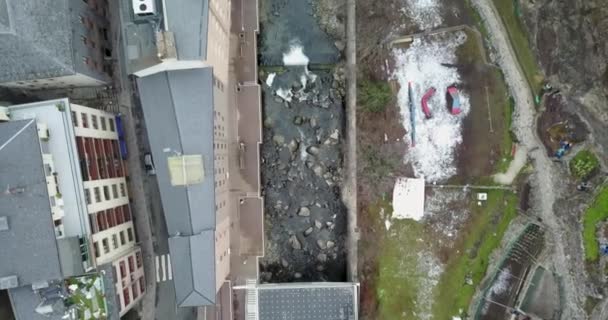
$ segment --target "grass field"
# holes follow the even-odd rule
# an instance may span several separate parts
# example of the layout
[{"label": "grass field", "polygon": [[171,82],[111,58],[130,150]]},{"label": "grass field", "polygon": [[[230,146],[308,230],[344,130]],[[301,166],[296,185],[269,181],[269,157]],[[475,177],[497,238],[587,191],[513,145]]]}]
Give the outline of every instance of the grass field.
[{"label": "grass field", "polygon": [[583,239],[585,251],[585,257],[587,261],[594,262],[598,260],[599,256],[599,245],[596,234],[598,222],[599,223],[608,219],[608,186],[604,186],[595,200],[593,204],[585,213],[583,219]]},{"label": "grass field", "polygon": [[532,90],[533,94],[538,94],[542,88],[543,78],[542,74],[538,65],[534,54],[530,46],[527,32],[521,20],[516,11],[515,1],[511,0],[493,0],[494,4],[498,11],[507,30],[509,38],[522,69]]},{"label": "grass field", "polygon": [[[423,308],[420,304],[419,296],[423,294],[428,297],[432,312],[433,319],[449,319],[467,309],[476,287],[486,273],[490,253],[500,245],[502,237],[510,222],[516,215],[517,197],[512,193],[500,190],[493,190],[488,193],[488,200],[485,206],[479,207],[474,199],[470,199],[471,217],[455,243],[451,256],[443,267],[443,272],[435,279],[419,268],[419,255],[435,255],[433,243],[436,239],[426,230],[426,226],[422,223],[411,220],[394,220],[390,229],[383,238],[380,248],[378,273],[376,281],[376,296],[379,308],[379,319],[419,319]],[[377,206],[377,215],[383,207],[385,212],[391,212],[390,204],[385,203]],[[473,281],[473,285],[465,285],[465,279],[469,275]],[[426,287],[430,282],[436,284],[430,291]]]},{"label": "grass field", "polygon": [[[459,314],[460,310],[466,311],[476,288],[487,271],[490,254],[499,246],[503,236],[510,223],[517,214],[517,196],[509,192],[501,190],[488,191],[487,206],[482,208],[476,206],[472,208],[474,213],[470,228],[463,239],[463,245],[460,250],[461,254],[456,256],[448,263],[445,271],[437,287],[438,294],[435,299],[434,308],[434,319],[449,319],[453,316]],[[465,278],[468,274],[473,281],[473,285],[465,285]],[[475,254],[465,254],[465,252],[476,252]]]}]

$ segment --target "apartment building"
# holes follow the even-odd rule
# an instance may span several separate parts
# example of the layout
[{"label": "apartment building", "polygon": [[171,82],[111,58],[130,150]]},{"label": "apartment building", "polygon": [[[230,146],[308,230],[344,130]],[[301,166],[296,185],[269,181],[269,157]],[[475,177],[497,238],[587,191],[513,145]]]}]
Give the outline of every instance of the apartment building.
[{"label": "apartment building", "polygon": [[181,307],[212,306],[216,304],[216,298],[224,288],[230,272],[230,237],[233,224],[230,211],[236,200],[230,193],[229,178],[230,143],[229,122],[230,92],[229,87],[229,62],[231,1],[219,0],[189,0],[181,2],[164,1],[160,4],[147,5],[148,11],[143,14],[137,5],[141,2],[124,1],[121,10],[126,65],[128,72],[138,76],[137,82],[154,160],[169,237],[170,256],[181,258],[172,260],[177,305]]},{"label": "apartment building", "polygon": [[[75,238],[79,240],[83,264],[83,271],[92,271],[103,265],[126,259],[141,262],[141,254],[138,247],[129,202],[126,177],[126,165],[123,160],[119,133],[121,129],[114,114],[70,103],[69,99],[60,99],[27,104],[10,106],[3,109],[11,121],[30,121],[37,128],[42,152],[42,161],[46,179],[46,186],[55,234],[58,239],[67,238]],[[121,279],[117,285],[117,291],[124,292],[124,286],[129,286],[128,301],[121,296],[121,315],[134,305],[143,294],[144,287],[133,287],[143,274],[140,262],[135,270],[136,278],[125,282],[122,277],[114,277]]]},{"label": "apartment building", "polygon": [[112,262],[112,266],[115,270],[115,275],[116,298],[118,302],[119,310],[119,315],[122,316],[136,304],[142,298],[145,293],[146,288],[141,249],[136,247],[130,252]]},{"label": "apartment building", "polygon": [[108,0],[6,0],[0,7],[0,37],[3,57],[0,61],[0,86],[25,89],[39,89],[102,85],[110,80],[112,48],[109,37]]}]

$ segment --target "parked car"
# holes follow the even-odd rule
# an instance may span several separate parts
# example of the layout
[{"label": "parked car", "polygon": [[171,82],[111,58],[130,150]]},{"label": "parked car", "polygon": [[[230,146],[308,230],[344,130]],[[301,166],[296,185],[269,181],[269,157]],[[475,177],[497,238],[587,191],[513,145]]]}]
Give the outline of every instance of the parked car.
[{"label": "parked car", "polygon": [[148,175],[155,175],[156,173],[154,164],[152,156],[150,153],[145,153],[144,158],[144,163],[146,171]]}]

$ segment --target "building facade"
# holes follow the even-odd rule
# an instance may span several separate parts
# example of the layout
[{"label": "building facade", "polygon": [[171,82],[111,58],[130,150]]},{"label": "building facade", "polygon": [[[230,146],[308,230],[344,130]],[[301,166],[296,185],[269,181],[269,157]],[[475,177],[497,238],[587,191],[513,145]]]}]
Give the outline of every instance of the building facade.
[{"label": "building facade", "polygon": [[126,178],[127,174],[120,147],[119,128],[114,114],[70,103],[69,99],[61,99],[7,107],[10,121],[26,120],[35,121],[40,139],[45,174],[55,232],[57,237],[76,237],[80,239],[84,270],[91,271],[100,266],[110,263],[120,266],[120,261],[139,261],[134,268],[128,268],[129,282],[119,276],[114,278],[121,279],[118,292],[125,292],[124,287],[129,286],[129,295],[120,295],[121,315],[130,309],[143,294],[145,287],[134,287],[143,273],[141,266],[141,252],[138,246],[131,212]]},{"label": "building facade", "polygon": [[141,300],[145,293],[146,287],[141,249],[135,247],[134,250],[112,262],[112,267],[114,268],[115,276],[116,297],[119,307],[119,315],[122,316],[140,300]]},{"label": "building facade", "polygon": [[0,41],[3,45],[3,58],[0,62],[0,86],[25,89],[40,89],[103,85],[110,80],[112,49],[108,18],[108,0],[7,0],[5,5],[0,7],[0,29],[9,31],[0,33]]}]

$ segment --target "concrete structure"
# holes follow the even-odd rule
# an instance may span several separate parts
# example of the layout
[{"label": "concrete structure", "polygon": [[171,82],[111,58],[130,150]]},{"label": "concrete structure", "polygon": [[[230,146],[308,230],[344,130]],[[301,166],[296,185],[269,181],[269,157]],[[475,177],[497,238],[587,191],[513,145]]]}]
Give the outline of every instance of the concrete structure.
[{"label": "concrete structure", "polygon": [[[46,187],[45,192],[52,220],[48,225],[54,228],[59,250],[59,257],[72,263],[62,263],[62,273],[54,277],[45,276],[46,279],[60,279],[94,270],[99,266],[123,259],[128,259],[139,251],[136,244],[136,237],[131,215],[127,190],[125,165],[121,156],[119,146],[118,128],[113,114],[73,104],[67,99],[61,99],[7,107],[11,121],[3,126],[25,123],[36,130],[39,142],[29,142],[40,150],[40,169],[44,174]],[[126,312],[138,299],[132,298],[129,303],[122,305],[121,314]],[[136,279],[121,283],[117,290],[124,291],[123,287],[138,279],[140,275]],[[14,242],[16,248],[23,250],[24,241]],[[27,170],[34,170],[35,164],[27,164]],[[16,267],[23,268],[24,262],[16,262]],[[44,265],[54,260],[42,258]],[[79,260],[69,259],[75,252]],[[23,157],[19,152],[15,152],[15,156]],[[50,247],[48,251],[58,253]],[[41,210],[37,210],[37,214],[43,214]],[[47,245],[53,242],[43,241]]]},{"label": "concrete structure", "polygon": [[0,70],[0,85],[13,88],[32,89],[62,88],[77,86],[94,86],[103,84],[109,81],[110,65],[108,61],[112,54],[108,35],[107,2],[100,0],[4,0],[0,6]]}]

